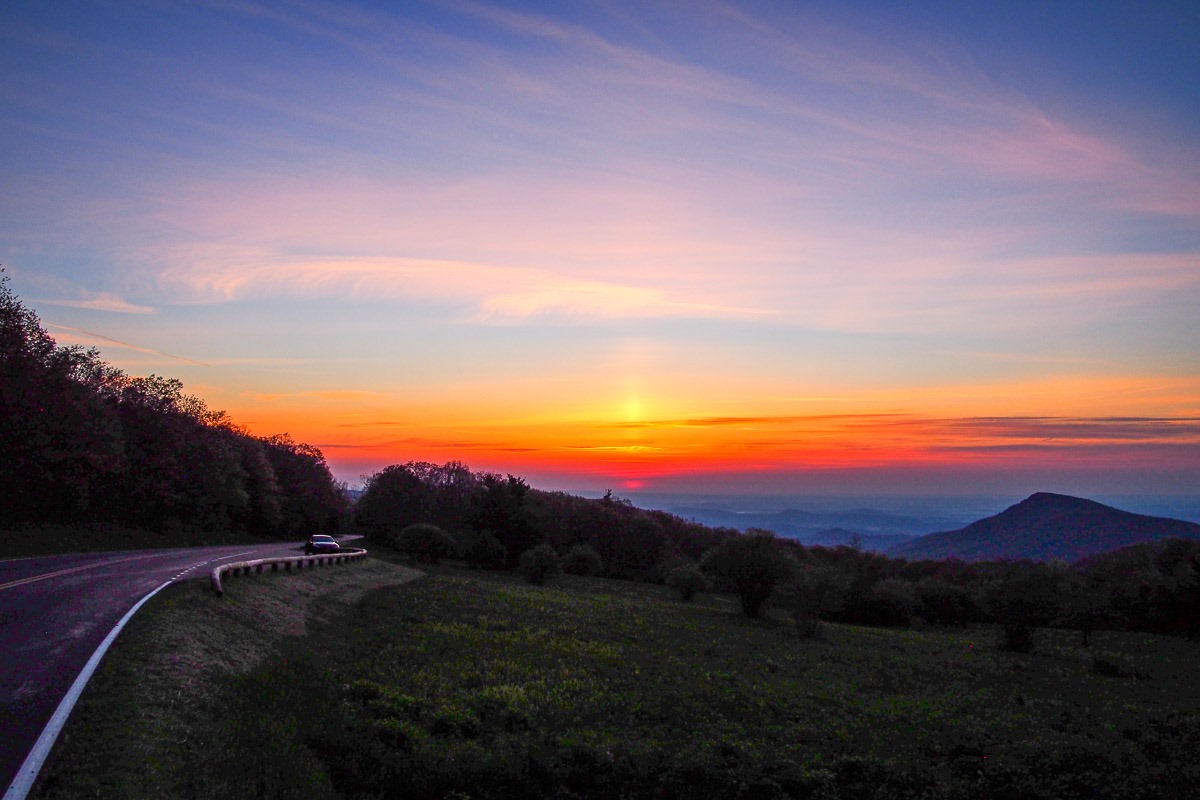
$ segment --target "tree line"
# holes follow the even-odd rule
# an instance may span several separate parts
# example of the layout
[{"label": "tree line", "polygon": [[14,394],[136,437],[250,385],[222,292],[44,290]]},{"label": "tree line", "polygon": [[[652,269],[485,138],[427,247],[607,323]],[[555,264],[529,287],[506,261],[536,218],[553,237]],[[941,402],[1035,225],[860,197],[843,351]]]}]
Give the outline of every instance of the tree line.
[{"label": "tree line", "polygon": [[0,520],[7,524],[97,522],[156,530],[222,530],[280,538],[335,531],[347,510],[344,488],[335,481],[319,449],[282,435],[258,437],[235,424],[225,412],[209,409],[201,399],[185,393],[181,381],[156,375],[134,377],[103,361],[95,348],[58,345],[42,326],[40,319],[12,293],[5,275],[0,278],[0,487]]},{"label": "tree line", "polygon": [[357,527],[374,542],[394,546],[420,562],[456,557],[476,567],[516,569],[539,584],[557,570],[668,584],[686,600],[707,589],[736,594],[746,615],[754,617],[773,607],[784,610],[808,636],[818,632],[821,621],[888,626],[990,623],[1001,626],[1004,646],[1018,651],[1031,648],[1034,628],[1052,626],[1078,630],[1086,643],[1095,630],[1114,629],[1183,634],[1200,639],[1200,542],[1172,539],[1129,547],[1076,563],[1019,561],[969,562],[950,560],[909,562],[850,547],[805,546],[767,531],[709,527],[662,511],[642,510],[610,495],[598,500],[534,489],[519,477],[475,472],[457,460],[443,465],[421,462],[393,465],[367,478],[354,514]]}]

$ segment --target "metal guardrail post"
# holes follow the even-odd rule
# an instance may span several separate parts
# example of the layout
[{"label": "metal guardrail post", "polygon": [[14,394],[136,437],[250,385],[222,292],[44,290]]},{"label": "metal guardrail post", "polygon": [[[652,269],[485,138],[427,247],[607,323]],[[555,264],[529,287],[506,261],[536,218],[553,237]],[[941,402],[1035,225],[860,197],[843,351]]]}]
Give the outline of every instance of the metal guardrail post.
[{"label": "metal guardrail post", "polygon": [[262,574],[264,566],[270,564],[272,573],[277,571],[281,563],[285,571],[290,571],[294,562],[297,570],[302,572],[306,564],[313,566],[344,563],[363,558],[367,555],[367,550],[359,548],[353,551],[342,553],[337,556],[324,556],[318,555],[298,557],[287,557],[236,562],[219,566],[212,570],[210,580],[213,591],[218,596],[223,596],[222,576],[226,574],[232,575],[245,574]]}]

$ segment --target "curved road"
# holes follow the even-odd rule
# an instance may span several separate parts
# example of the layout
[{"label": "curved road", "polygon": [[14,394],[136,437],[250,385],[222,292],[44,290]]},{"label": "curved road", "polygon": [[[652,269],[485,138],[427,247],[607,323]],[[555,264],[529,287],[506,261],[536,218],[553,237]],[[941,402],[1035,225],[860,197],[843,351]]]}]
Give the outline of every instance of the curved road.
[{"label": "curved road", "polygon": [[213,567],[228,561],[296,555],[300,549],[295,542],[269,544],[46,556],[0,561],[0,789],[7,787],[73,681],[106,635],[140,599],[167,581],[206,578]]}]

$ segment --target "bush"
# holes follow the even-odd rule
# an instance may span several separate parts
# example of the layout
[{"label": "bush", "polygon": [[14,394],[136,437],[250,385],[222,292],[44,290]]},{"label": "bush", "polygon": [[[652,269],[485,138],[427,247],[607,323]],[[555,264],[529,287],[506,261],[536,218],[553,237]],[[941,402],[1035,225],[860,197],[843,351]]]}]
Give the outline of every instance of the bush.
[{"label": "bush", "polygon": [[921,580],[915,587],[915,593],[918,605],[918,614],[928,622],[934,624],[959,625],[976,621],[979,616],[978,606],[973,597],[963,588],[935,578]]},{"label": "bush", "polygon": [[563,558],[561,564],[563,571],[569,574],[578,575],[598,575],[603,571],[604,565],[600,555],[590,546],[586,544],[577,544],[571,548]]},{"label": "bush", "polygon": [[800,634],[806,638],[816,636],[819,630],[819,620],[824,616],[838,612],[843,607],[850,578],[829,567],[809,567],[798,571],[793,580],[776,593],[773,602],[788,612]]},{"label": "bush", "polygon": [[391,545],[401,552],[408,554],[414,563],[420,560],[436,564],[440,558],[457,555],[456,543],[450,535],[436,525],[425,523],[415,523],[407,526],[396,535]]},{"label": "bush", "polygon": [[678,592],[681,600],[685,602],[691,602],[697,594],[707,589],[707,582],[704,576],[695,565],[675,567],[667,576],[665,582],[668,587]]},{"label": "bush", "polygon": [[745,614],[751,618],[759,616],[761,609],[769,599],[776,585],[788,579],[792,573],[792,561],[780,548],[772,532],[752,529],[745,534],[731,538],[706,553],[702,562],[702,570],[726,580],[738,594]]},{"label": "bush", "polygon": [[910,625],[917,603],[910,585],[897,579],[886,579],[871,587],[864,594],[849,601],[847,611],[847,619],[856,624],[900,627]]},{"label": "bush", "polygon": [[457,541],[460,556],[469,566],[480,569],[498,569],[504,565],[506,550],[503,545],[497,538],[487,531],[472,531],[468,530],[459,534]]},{"label": "bush", "polygon": [[518,565],[518,572],[531,584],[540,585],[560,571],[560,559],[549,544],[541,544],[524,552],[520,557]]}]

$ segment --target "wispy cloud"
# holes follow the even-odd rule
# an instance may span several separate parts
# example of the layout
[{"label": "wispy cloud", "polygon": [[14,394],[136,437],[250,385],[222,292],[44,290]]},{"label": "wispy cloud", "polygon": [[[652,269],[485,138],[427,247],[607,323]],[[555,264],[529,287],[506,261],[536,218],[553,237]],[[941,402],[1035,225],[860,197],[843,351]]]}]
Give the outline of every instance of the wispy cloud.
[{"label": "wispy cloud", "polygon": [[208,363],[191,359],[149,348],[143,347],[90,331],[74,327],[44,322],[45,327],[56,333],[56,340],[72,344],[114,346],[136,352],[161,356],[173,360],[198,366],[209,367]]},{"label": "wispy cloud", "polygon": [[30,302],[37,305],[49,305],[70,307],[129,314],[155,314],[158,310],[152,307],[133,304],[108,292],[100,292],[93,296],[85,299],[43,298],[32,298]]},{"label": "wispy cloud", "polygon": [[380,258],[263,262],[260,257],[251,263],[240,259],[202,268],[192,264],[166,271],[161,278],[168,286],[185,288],[193,301],[240,301],[280,297],[301,298],[340,298],[364,300],[436,298],[452,302],[471,302],[476,310],[475,320],[485,322],[535,318],[541,316],[600,318],[677,317],[752,317],[770,315],[771,310],[731,306],[683,298],[673,298],[663,289],[609,282],[580,280],[538,269],[428,259]]}]

